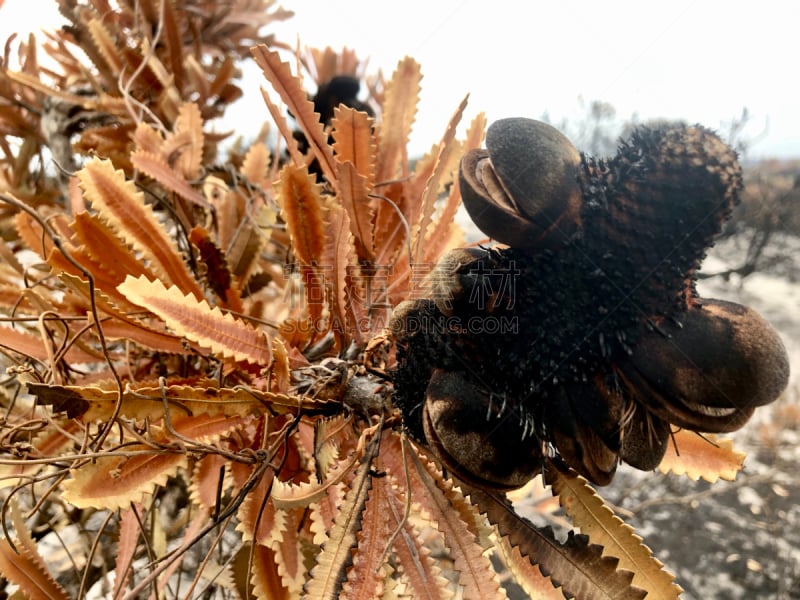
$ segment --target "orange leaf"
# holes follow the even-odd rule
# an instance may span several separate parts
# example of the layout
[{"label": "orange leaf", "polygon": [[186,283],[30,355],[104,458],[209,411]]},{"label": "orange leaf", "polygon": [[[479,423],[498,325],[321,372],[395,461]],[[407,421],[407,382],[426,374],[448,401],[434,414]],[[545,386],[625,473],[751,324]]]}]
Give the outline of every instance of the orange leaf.
[{"label": "orange leaf", "polygon": [[206,300],[199,301],[190,295],[185,295],[174,285],[167,290],[160,281],[151,281],[143,276],[137,279],[129,276],[117,289],[132,302],[149,310],[164,320],[166,324],[178,334],[219,355],[239,361],[248,361],[255,364],[268,365],[271,359],[271,349],[265,334],[246,323],[235,318],[230,314],[223,314],[219,307],[211,308]]},{"label": "orange leaf", "polygon": [[422,76],[419,64],[409,56],[400,61],[387,86],[379,134],[379,145],[376,163],[375,182],[385,182],[402,176],[405,172],[407,160],[407,145],[417,108]]},{"label": "orange leaf", "polygon": [[454,153],[456,147],[455,138],[456,128],[461,119],[467,103],[466,96],[450,120],[440,144],[432,174],[426,183],[420,202],[421,206],[419,219],[414,233],[413,242],[414,246],[412,253],[415,264],[421,264],[424,259],[424,242],[439,194],[440,187],[449,170],[454,166],[450,159],[455,158]]},{"label": "orange leaf", "polygon": [[359,111],[342,104],[334,108],[334,117],[331,124],[332,128],[332,135],[335,141],[333,146],[336,162],[341,163],[351,162],[358,173],[365,179],[368,188],[372,189],[376,156],[376,148],[373,133],[374,121],[367,113]]},{"label": "orange leaf", "polygon": [[281,170],[277,191],[281,213],[293,242],[293,251],[303,265],[310,266],[321,262],[324,250],[325,230],[323,219],[321,194],[322,186],[317,184],[306,168],[288,165]]},{"label": "orange leaf", "polygon": [[712,434],[705,434],[701,435],[688,430],[680,430],[673,433],[673,443],[667,446],[667,450],[658,469],[663,473],[671,472],[677,475],[685,474],[693,480],[703,479],[712,483],[721,478],[730,481],[735,480],[737,474],[743,466],[745,454],[734,449],[732,440],[726,439],[718,439]]},{"label": "orange leaf", "polygon": [[48,571],[42,558],[38,552],[35,543],[30,536],[27,526],[14,499],[8,500],[14,530],[16,534],[16,553],[7,539],[0,539],[0,574],[14,584],[18,585],[24,596],[30,600],[68,600],[69,596]]},{"label": "orange leaf", "polygon": [[202,194],[192,187],[180,172],[173,169],[162,157],[140,150],[136,150],[130,155],[133,166],[160,183],[167,189],[177,194],[196,205],[205,208],[207,204]]},{"label": "orange leaf", "polygon": [[[154,450],[151,446],[140,444],[125,446],[126,456],[99,456],[94,460],[71,470],[72,478],[63,483],[63,499],[79,508],[115,509],[127,507],[131,502],[139,502],[144,494],[152,493],[157,487],[165,485],[169,477],[174,476],[179,469],[188,467],[188,456],[185,451]],[[173,427],[182,437],[204,442],[216,439],[245,422],[243,418],[234,417],[202,415],[182,417],[173,421]],[[159,437],[162,442],[172,441],[165,431]]]},{"label": "orange leaf", "polygon": [[132,182],[126,180],[123,171],[114,169],[110,161],[94,158],[87,163],[77,174],[85,195],[102,218],[129,244],[151,262],[151,267],[161,276],[198,298],[202,298],[203,294],[197,282],[184,263],[182,256],[174,242],[156,218],[151,207],[146,205],[143,194],[137,190]]},{"label": "orange leaf", "polygon": [[269,50],[266,45],[261,44],[251,48],[251,52],[266,77],[292,114],[308,140],[309,145],[314,155],[318,160],[323,173],[328,181],[336,188],[336,182],[333,155],[321,122],[319,114],[314,111],[313,103],[308,98],[299,78],[292,74],[289,65],[281,60],[279,54],[275,51]]},{"label": "orange leaf", "polygon": [[352,162],[341,163],[337,161],[336,166],[340,187],[339,201],[347,212],[350,227],[358,251],[359,259],[370,263],[374,261],[374,249],[373,226],[375,219],[375,210],[368,195],[369,191],[366,178],[357,172],[356,168]]}]

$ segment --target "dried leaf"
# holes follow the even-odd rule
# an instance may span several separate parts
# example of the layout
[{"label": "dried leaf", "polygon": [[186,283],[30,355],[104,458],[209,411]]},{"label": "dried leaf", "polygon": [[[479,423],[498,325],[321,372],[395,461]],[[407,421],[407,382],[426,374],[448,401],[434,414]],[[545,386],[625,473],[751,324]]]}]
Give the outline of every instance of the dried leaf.
[{"label": "dried leaf", "polygon": [[299,597],[303,589],[307,576],[307,571],[304,564],[303,543],[299,536],[300,526],[301,521],[304,517],[304,511],[298,510],[285,512],[285,524],[281,531],[281,536],[273,545],[278,566],[278,572],[284,586],[293,597]]},{"label": "dried leaf", "polygon": [[336,182],[333,155],[321,122],[320,117],[314,110],[313,104],[308,98],[299,78],[292,74],[289,65],[281,60],[277,51],[269,50],[266,45],[261,44],[251,48],[251,52],[266,77],[294,117],[307,139],[311,150],[318,161],[324,175],[336,190]]},{"label": "dried leaf", "polygon": [[388,570],[384,560],[384,551],[392,533],[391,514],[387,496],[389,484],[388,478],[372,478],[371,486],[361,519],[361,527],[357,534],[357,545],[358,551],[354,554],[352,566],[348,569],[347,578],[343,586],[342,597],[351,600],[371,600],[380,596],[383,592],[385,576]]},{"label": "dried leaf", "polygon": [[203,160],[204,137],[203,132],[203,121],[200,109],[195,102],[186,102],[181,105],[175,124],[175,134],[180,135],[185,135],[187,139],[183,140],[179,149],[180,153],[176,166],[183,177],[188,180],[195,180],[200,176]]},{"label": "dried leaf", "polygon": [[631,585],[633,573],[617,570],[618,559],[608,556],[602,556],[602,547],[590,544],[587,536],[569,533],[566,541],[562,543],[557,540],[550,528],[540,528],[518,515],[507,500],[496,493],[469,487],[468,493],[471,500],[497,529],[500,538],[507,537],[510,546],[519,548],[522,555],[538,564],[543,574],[552,578],[553,584],[562,586],[566,596],[590,600],[624,599],[641,600],[645,595],[644,591]]},{"label": "dried leaf", "polygon": [[356,110],[343,104],[341,104],[334,108],[334,116],[331,124],[334,141],[333,147],[337,163],[343,164],[348,162],[352,164],[358,174],[363,177],[367,188],[371,189],[373,185],[376,154],[376,147],[373,133],[374,121],[367,113]]},{"label": "dried leaf", "polygon": [[[125,507],[131,503],[140,501],[144,494],[152,493],[156,487],[165,485],[169,477],[175,476],[178,470],[188,466],[188,455],[182,450],[169,451],[156,449],[143,444],[134,444],[125,447],[124,453],[128,456],[99,456],[94,460],[71,470],[72,478],[64,482],[62,498],[78,508],[116,509]],[[242,418],[204,415],[197,417],[184,417],[173,421],[173,428],[184,437],[204,442],[218,438],[243,423]],[[162,441],[168,441],[167,434],[162,434]]]},{"label": "dried leaf", "polygon": [[326,204],[325,217],[325,226],[328,233],[325,240],[325,251],[322,257],[322,265],[328,268],[329,272],[325,282],[328,289],[327,297],[332,321],[334,334],[339,342],[338,347],[347,348],[353,336],[360,342],[359,332],[355,320],[355,316],[348,311],[347,292],[348,284],[347,279],[349,266],[355,253],[350,228],[349,219],[345,210],[334,202],[330,201]]},{"label": "dried leaf", "polygon": [[77,174],[86,196],[101,217],[128,243],[146,259],[157,274],[199,299],[203,297],[202,291],[184,262],[175,244],[158,221],[151,208],[145,204],[143,194],[136,190],[133,183],[125,179],[124,173],[120,170],[115,170],[111,162],[93,158]]},{"label": "dried leaf", "polygon": [[387,86],[382,114],[382,119],[379,131],[379,142],[375,178],[375,182],[385,182],[402,177],[405,172],[407,161],[407,145],[417,108],[422,77],[420,65],[410,57],[406,57],[400,61]]},{"label": "dried leaf", "polygon": [[277,191],[282,217],[286,223],[288,231],[292,239],[294,253],[303,265],[309,266],[321,264],[326,236],[321,197],[322,186],[315,181],[306,168],[288,165],[281,170]]},{"label": "dried leaf", "polygon": [[284,586],[278,573],[278,560],[273,550],[265,546],[257,545],[253,549],[253,566],[251,578],[251,583],[255,597],[259,600],[288,600],[292,597]]},{"label": "dried leaf", "polygon": [[360,261],[370,263],[374,261],[374,243],[373,228],[375,216],[375,211],[368,195],[367,179],[356,171],[356,167],[350,162],[341,163],[337,161],[336,166],[340,187],[339,202],[347,210],[348,219]]},{"label": "dried leaf", "polygon": [[[119,530],[114,573],[115,577],[113,598],[120,598],[124,589],[128,587],[132,570],[132,565],[140,533],[140,525],[133,507],[129,507],[121,511],[119,522]],[[137,509],[142,509],[139,505]]]},{"label": "dried leaf", "polygon": [[514,580],[524,591],[530,600],[565,600],[560,587],[556,587],[550,578],[543,575],[539,566],[532,563],[530,559],[522,555],[518,547],[512,547],[507,538],[502,537],[496,545],[496,550],[509,570],[514,576]]},{"label": "dried leaf", "polygon": [[131,162],[135,168],[157,181],[168,190],[174,192],[185,199],[200,207],[206,207],[206,202],[202,194],[189,184],[181,173],[173,169],[162,157],[140,150],[136,150],[131,155]]},{"label": "dried leaf", "polygon": [[424,244],[435,206],[435,202],[438,198],[441,185],[444,177],[448,175],[454,165],[450,163],[457,145],[455,141],[456,127],[460,121],[467,104],[468,97],[465,97],[450,120],[439,147],[433,171],[424,188],[420,202],[420,215],[412,237],[414,264],[421,264],[424,260]]},{"label": "dried leaf", "polygon": [[59,585],[48,571],[44,561],[37,549],[36,544],[30,536],[29,530],[21,514],[15,499],[11,498],[7,501],[13,528],[17,539],[15,544],[17,552],[13,549],[8,539],[0,539],[0,574],[9,581],[19,586],[25,597],[31,600],[68,600],[69,596],[63,588]]},{"label": "dried leaf", "polygon": [[442,487],[443,476],[430,464],[424,464],[416,454],[411,452],[411,461],[413,468],[409,469],[412,497],[426,509],[444,536],[444,541],[450,551],[455,568],[459,575],[459,583],[463,588],[464,597],[475,598],[505,598],[506,594],[500,584],[497,574],[480,545],[476,543],[478,538],[476,532],[472,531],[459,512],[452,507],[460,503],[466,511],[466,502],[460,491],[450,485]]},{"label": "dried leaf", "polygon": [[335,600],[339,597],[346,570],[351,561],[351,548],[356,544],[356,535],[361,526],[360,516],[363,510],[372,479],[370,474],[371,461],[365,460],[358,469],[347,493],[322,551],[316,556],[316,564],[310,572],[310,577],[306,585],[306,599],[311,600]]},{"label": "dried leaf", "polygon": [[347,457],[341,460],[328,470],[327,476],[323,482],[316,481],[296,483],[286,482],[277,480],[273,481],[272,500],[277,508],[287,509],[307,507],[321,498],[327,493],[328,488],[341,482],[351,471],[357,460],[357,456],[354,452]]},{"label": "dried leaf", "polygon": [[[150,387],[126,388],[122,396],[119,415],[138,420],[158,420],[164,417],[165,401],[173,416],[192,415],[202,415],[235,417],[268,412],[275,414],[296,414],[300,412],[327,411],[338,409],[339,405],[332,401],[318,400],[305,396],[296,396],[260,391],[245,387],[227,388],[170,385],[163,387]],[[51,405],[54,412],[66,412],[69,418],[80,418],[86,422],[108,419],[114,412],[119,396],[117,391],[88,386],[64,386],[34,383],[27,384],[29,393],[34,394],[42,405]]]},{"label": "dried leaf", "polygon": [[217,307],[211,308],[205,300],[199,301],[189,294],[185,295],[174,285],[167,290],[160,281],[151,281],[144,277],[137,278],[129,277],[118,288],[130,301],[149,310],[161,318],[176,334],[181,335],[220,356],[240,361],[245,361],[266,366],[270,363],[271,357],[270,345],[264,333],[222,311]]},{"label": "dried leaf", "polygon": [[734,449],[732,439],[718,439],[714,434],[705,434],[701,435],[688,430],[680,430],[672,434],[672,444],[668,444],[664,458],[659,466],[659,470],[663,473],[672,473],[676,475],[685,475],[694,480],[703,479],[714,484],[719,479],[734,481],[738,472],[742,469],[746,455]]},{"label": "dried leaf", "polygon": [[642,544],[642,538],[634,533],[633,528],[622,521],[603,501],[585,479],[567,467],[563,468],[549,461],[546,466],[546,478],[560,502],[577,527],[594,543],[603,547],[603,553],[619,558],[618,568],[630,570],[634,575],[632,584],[646,591],[650,597],[678,599],[683,590],[675,582],[675,576],[663,569],[664,565],[652,555],[651,549]]}]

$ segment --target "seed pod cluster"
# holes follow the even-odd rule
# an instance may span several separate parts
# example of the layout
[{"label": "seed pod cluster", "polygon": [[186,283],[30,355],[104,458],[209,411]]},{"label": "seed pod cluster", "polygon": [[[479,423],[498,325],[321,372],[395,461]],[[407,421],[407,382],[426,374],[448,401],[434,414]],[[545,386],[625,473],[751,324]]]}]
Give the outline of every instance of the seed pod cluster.
[{"label": "seed pod cluster", "polygon": [[502,489],[518,487],[538,473],[547,452],[554,452],[578,472],[599,485],[609,483],[620,460],[644,470],[655,468],[663,456],[672,426],[706,432],[726,432],[742,427],[756,408],[777,398],[788,382],[788,358],[778,334],[754,311],[732,303],[700,298],[694,288],[697,268],[738,198],[742,176],[735,153],[712,132],[697,125],[637,129],[612,158],[604,161],[580,154],[562,134],[544,123],[527,119],[507,119],[494,123],[487,132],[486,150],[471,151],[461,160],[460,183],[465,206],[478,228],[507,247],[459,249],[445,255],[429,276],[430,297],[402,303],[394,312],[392,324],[399,364],[394,374],[396,398],[411,433],[428,444],[450,470],[472,483]]}]

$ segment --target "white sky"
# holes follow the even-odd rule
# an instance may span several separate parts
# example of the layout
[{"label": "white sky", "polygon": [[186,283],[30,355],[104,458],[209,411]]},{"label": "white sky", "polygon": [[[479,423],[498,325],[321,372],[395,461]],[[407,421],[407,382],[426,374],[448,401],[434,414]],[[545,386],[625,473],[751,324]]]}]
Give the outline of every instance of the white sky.
[{"label": "white sky", "polygon": [[[800,157],[800,127],[797,29],[800,15],[796,3],[776,0],[745,1],[687,0],[620,1],[428,0],[385,2],[377,0],[283,0],[282,5],[295,11],[295,17],[272,29],[282,41],[306,45],[354,48],[361,58],[369,58],[370,70],[382,69],[388,76],[402,56],[411,55],[423,66],[423,92],[412,141],[412,152],[424,152],[440,137],[449,118],[465,94],[471,94],[466,120],[483,110],[490,120],[510,116],[538,117],[547,112],[554,121],[582,114],[580,101],[602,100],[614,105],[621,120],[638,113],[640,120],[655,117],[680,118],[718,129],[747,107],[753,119],[745,134],[759,138],[750,156]],[[0,11],[0,42],[11,32],[50,27],[59,21],[46,13],[51,3],[45,0],[6,0]],[[246,97],[234,111],[233,124],[241,134],[268,116],[257,88],[262,84],[255,69],[247,69]]]}]

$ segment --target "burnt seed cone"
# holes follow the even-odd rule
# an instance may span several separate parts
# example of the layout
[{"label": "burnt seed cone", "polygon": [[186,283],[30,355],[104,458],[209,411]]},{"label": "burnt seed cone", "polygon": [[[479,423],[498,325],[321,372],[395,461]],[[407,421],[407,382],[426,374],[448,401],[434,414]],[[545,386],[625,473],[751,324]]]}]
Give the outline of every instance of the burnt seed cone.
[{"label": "burnt seed cone", "polygon": [[756,407],[776,399],[788,382],[788,357],[777,333],[755,312],[736,304],[699,298],[695,289],[696,270],[738,199],[742,176],[735,153],[711,131],[699,126],[640,127],[608,161],[581,155],[563,135],[548,125],[528,119],[509,119],[495,122],[487,132],[487,149],[470,152],[460,162],[460,183],[465,205],[479,229],[509,247],[455,250],[445,255],[428,277],[428,298],[404,302],[395,309],[391,326],[396,341],[398,364],[393,374],[396,399],[410,433],[427,444],[451,471],[474,484],[502,489],[520,486],[539,472],[548,447],[574,469],[598,485],[610,482],[620,459],[640,469],[653,469],[662,459],[672,425],[712,433],[741,428]]}]

